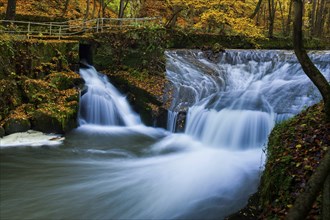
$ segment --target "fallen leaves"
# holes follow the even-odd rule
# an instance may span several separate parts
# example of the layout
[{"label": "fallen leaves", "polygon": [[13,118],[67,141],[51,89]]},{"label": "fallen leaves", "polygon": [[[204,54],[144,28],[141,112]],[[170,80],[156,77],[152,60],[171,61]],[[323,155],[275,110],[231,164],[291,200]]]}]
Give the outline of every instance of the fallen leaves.
[{"label": "fallen leaves", "polygon": [[[287,213],[288,209],[292,207],[296,197],[304,188],[309,178],[319,164],[330,144],[330,137],[329,133],[330,123],[325,121],[323,110],[323,104],[318,104],[308,109],[296,117],[287,122],[277,126],[273,131],[270,137],[268,153],[268,159],[261,186],[263,191],[261,194],[261,200],[263,204],[263,211],[260,218],[267,219],[283,219]],[[320,201],[317,199],[307,219],[314,219],[318,217],[320,213]]]}]

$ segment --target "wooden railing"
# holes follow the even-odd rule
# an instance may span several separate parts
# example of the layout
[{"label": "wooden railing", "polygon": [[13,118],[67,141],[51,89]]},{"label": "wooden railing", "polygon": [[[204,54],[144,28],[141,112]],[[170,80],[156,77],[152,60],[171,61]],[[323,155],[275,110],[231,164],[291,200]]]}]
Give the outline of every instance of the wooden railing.
[{"label": "wooden railing", "polygon": [[32,36],[55,36],[59,38],[66,36],[80,35],[89,32],[102,32],[117,29],[131,28],[152,25],[161,25],[161,17],[149,17],[147,18],[99,18],[88,20],[71,20],[63,22],[38,22],[24,21],[4,20],[0,20],[0,25],[3,25],[0,29],[0,33],[5,33],[23,35],[27,35],[28,38]]}]

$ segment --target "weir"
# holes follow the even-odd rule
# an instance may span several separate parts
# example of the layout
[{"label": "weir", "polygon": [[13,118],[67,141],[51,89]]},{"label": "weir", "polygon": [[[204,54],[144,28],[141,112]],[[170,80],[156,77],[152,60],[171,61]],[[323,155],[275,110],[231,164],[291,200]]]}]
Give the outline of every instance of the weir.
[{"label": "weir", "polygon": [[[237,125],[234,134],[240,133],[239,129],[246,130],[245,127],[260,138],[261,132],[265,142],[272,127],[273,123],[285,120],[295,115],[307,107],[318,102],[321,98],[316,88],[303,72],[293,52],[280,50],[271,51],[261,50],[228,50],[211,59],[203,52],[196,50],[175,50],[165,52],[168,60],[166,75],[174,86],[174,99],[171,106],[168,124],[168,128],[175,128],[174,112],[183,111],[188,111],[186,132],[192,134],[200,139],[206,136],[201,133],[213,134],[226,132],[219,131],[219,127],[225,126],[227,130],[231,128],[224,124],[228,119],[228,111],[232,111],[233,115],[238,114],[235,121],[242,121],[253,116],[257,120],[249,125]],[[329,51],[311,52],[309,56],[324,75],[329,79],[330,57]],[[208,129],[213,126],[217,131],[212,132]],[[246,116],[242,119],[242,111]],[[252,132],[252,127],[257,130]],[[235,140],[240,137],[235,136]]]},{"label": "weir", "polygon": [[[50,219],[55,217],[62,219],[221,219],[245,206],[250,195],[256,192],[265,157],[263,150],[274,123],[286,119],[299,112],[305,107],[320,101],[320,95],[302,72],[291,51],[256,51],[230,50],[211,60],[201,51],[192,50],[166,51],[167,61],[167,76],[174,86],[173,101],[170,111],[168,130],[175,131],[175,121],[182,112],[187,111],[186,126],[184,133],[173,133],[160,128],[147,127],[142,124],[137,114],[132,111],[124,96],[115,89],[104,75],[100,74],[92,67],[79,70],[86,83],[86,88],[81,95],[79,120],[80,126],[66,137],[64,144],[58,147],[5,149],[1,151],[0,169],[9,172],[3,172],[1,178],[0,204],[1,216],[5,219]],[[326,77],[330,80],[330,51],[311,53],[314,61]]]}]

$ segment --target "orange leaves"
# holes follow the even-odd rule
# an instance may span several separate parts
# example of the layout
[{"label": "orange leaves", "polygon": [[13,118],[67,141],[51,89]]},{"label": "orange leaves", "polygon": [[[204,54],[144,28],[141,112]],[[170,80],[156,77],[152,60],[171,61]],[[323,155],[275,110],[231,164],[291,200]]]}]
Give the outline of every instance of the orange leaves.
[{"label": "orange leaves", "polygon": [[118,71],[120,72],[112,73],[108,73],[108,75],[123,78],[129,82],[131,84],[137,87],[147,91],[148,93],[152,94],[157,97],[162,97],[165,86],[166,81],[165,77],[159,76],[160,75],[148,74],[148,73],[144,71],[139,72],[133,71],[135,72],[122,71]]},{"label": "orange leaves", "polygon": [[214,32],[219,32],[228,34],[233,35],[241,35],[245,36],[258,38],[263,36],[261,30],[255,25],[253,20],[248,18],[252,11],[255,3],[250,1],[213,0],[172,0],[168,1],[169,7],[175,8],[175,6],[184,9],[190,13],[187,13],[193,17],[185,16],[186,21],[195,21],[190,25],[201,31]]}]

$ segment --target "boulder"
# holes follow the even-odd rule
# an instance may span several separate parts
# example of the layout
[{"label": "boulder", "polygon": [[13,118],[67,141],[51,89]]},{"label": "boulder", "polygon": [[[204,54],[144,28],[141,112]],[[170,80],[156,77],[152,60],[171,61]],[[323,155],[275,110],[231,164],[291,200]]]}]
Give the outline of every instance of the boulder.
[{"label": "boulder", "polygon": [[57,118],[51,115],[38,111],[36,111],[32,118],[32,126],[34,130],[40,131],[46,133],[63,133],[63,131],[61,123]]},{"label": "boulder", "polygon": [[10,119],[6,121],[4,125],[5,133],[6,134],[8,135],[11,134],[18,132],[23,132],[28,131],[31,127],[30,121],[26,118],[10,118]]},{"label": "boulder", "polygon": [[45,133],[63,133],[71,130],[77,126],[77,120],[76,122],[78,107],[78,102],[74,101],[69,102],[65,105],[61,105],[61,103],[48,103],[43,105],[32,114],[32,127],[34,130],[41,131]]}]

